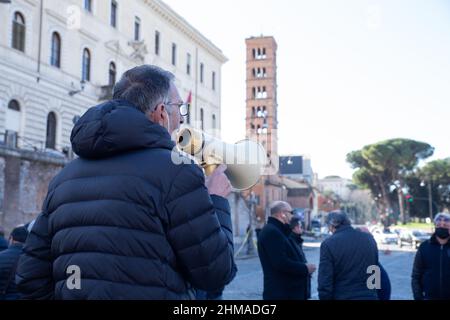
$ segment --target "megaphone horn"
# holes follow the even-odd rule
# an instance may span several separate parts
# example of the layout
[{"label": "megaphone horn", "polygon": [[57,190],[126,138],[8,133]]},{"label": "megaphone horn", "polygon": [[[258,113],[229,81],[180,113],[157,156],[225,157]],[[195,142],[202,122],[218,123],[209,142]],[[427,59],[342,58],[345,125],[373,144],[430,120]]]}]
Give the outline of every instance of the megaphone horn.
[{"label": "megaphone horn", "polygon": [[249,189],[255,185],[259,180],[263,169],[266,164],[266,153],[264,149],[260,144],[250,140],[243,140],[234,144],[228,144],[201,131],[190,127],[184,127],[179,132],[177,138],[177,145],[180,150],[196,158],[205,171],[205,175],[209,175],[221,164],[227,164],[227,169],[225,172],[232,186],[235,191],[241,191]]}]

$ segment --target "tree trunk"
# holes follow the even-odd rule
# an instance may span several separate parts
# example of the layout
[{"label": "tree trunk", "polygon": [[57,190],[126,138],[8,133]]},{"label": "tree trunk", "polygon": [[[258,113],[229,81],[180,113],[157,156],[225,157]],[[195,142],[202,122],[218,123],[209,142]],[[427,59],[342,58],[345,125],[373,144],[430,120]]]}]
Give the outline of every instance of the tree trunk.
[{"label": "tree trunk", "polygon": [[406,219],[404,205],[404,197],[403,192],[401,186],[397,188],[397,190],[399,202],[400,215],[401,219],[403,225],[406,225]]},{"label": "tree trunk", "polygon": [[[384,182],[381,176],[377,174],[377,178],[379,186],[381,191],[383,201],[385,208],[383,209],[387,209],[390,211],[391,207],[392,208],[389,197],[387,196],[385,187]],[[384,211],[383,213],[385,213]]]}]

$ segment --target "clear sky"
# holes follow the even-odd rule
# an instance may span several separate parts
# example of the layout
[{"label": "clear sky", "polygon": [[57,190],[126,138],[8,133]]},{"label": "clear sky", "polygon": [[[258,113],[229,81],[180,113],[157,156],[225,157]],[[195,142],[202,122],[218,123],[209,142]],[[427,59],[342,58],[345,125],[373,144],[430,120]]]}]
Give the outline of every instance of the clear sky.
[{"label": "clear sky", "polygon": [[233,142],[243,138],[245,130],[245,38],[262,34],[275,36],[278,46],[279,155],[304,154],[311,156],[313,169],[319,176],[336,175],[351,178],[352,170],[344,159],[347,153],[368,144],[391,138],[410,138],[429,143],[436,148],[434,159],[450,157],[450,0],[227,0],[163,0],[220,48],[230,60],[223,66],[222,83],[222,134],[225,141]]}]

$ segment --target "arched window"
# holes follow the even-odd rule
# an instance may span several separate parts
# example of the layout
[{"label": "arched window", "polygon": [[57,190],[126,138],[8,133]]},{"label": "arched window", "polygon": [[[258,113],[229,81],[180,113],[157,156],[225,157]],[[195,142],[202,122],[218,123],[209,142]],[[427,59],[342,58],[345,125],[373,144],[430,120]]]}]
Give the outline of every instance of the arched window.
[{"label": "arched window", "polygon": [[84,49],[83,53],[82,62],[82,81],[90,81],[90,77],[91,59],[91,55],[89,50],[88,49]]},{"label": "arched window", "polygon": [[110,86],[114,86],[116,82],[116,77],[117,73],[116,66],[114,62],[111,62],[109,66],[109,84]]},{"label": "arched window", "polygon": [[26,29],[25,20],[23,16],[20,12],[15,12],[14,15],[12,33],[13,31],[12,38],[12,47],[15,49],[25,52],[25,39]]},{"label": "arched window", "polygon": [[16,100],[11,100],[8,104],[5,116],[5,129],[8,131],[12,131],[18,133],[20,132],[21,126],[21,107],[18,101]]},{"label": "arched window", "polygon": [[20,112],[21,110],[19,102],[16,100],[11,100],[8,104],[8,109]]},{"label": "arched window", "polygon": [[200,116],[201,126],[201,130],[204,131],[204,111],[202,107],[200,110]]},{"label": "arched window", "polygon": [[61,39],[60,35],[56,32],[55,31],[52,35],[51,48],[51,57],[50,61],[51,65],[60,68],[61,64]]},{"label": "arched window", "polygon": [[47,119],[47,123],[46,144],[46,148],[51,149],[56,149],[56,137],[57,123],[56,116],[54,112],[50,112],[48,115]]},{"label": "arched window", "polygon": [[212,118],[212,127],[214,131],[216,128],[216,117],[213,113]]}]

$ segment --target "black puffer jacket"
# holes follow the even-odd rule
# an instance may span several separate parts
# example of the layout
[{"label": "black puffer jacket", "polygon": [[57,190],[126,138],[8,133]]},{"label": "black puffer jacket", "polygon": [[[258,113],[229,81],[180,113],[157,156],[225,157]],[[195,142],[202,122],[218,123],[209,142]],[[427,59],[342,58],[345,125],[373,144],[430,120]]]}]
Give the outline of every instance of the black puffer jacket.
[{"label": "black puffer jacket", "polygon": [[363,232],[358,231],[350,226],[341,226],[334,234],[322,242],[320,250],[320,259],[318,279],[318,291],[320,300],[378,300],[377,292],[368,288],[367,281],[371,274],[367,273],[369,266],[378,266],[378,251],[376,243],[371,235]]},{"label": "black puffer jacket", "polygon": [[[73,149],[81,157],[71,163],[51,182],[42,213],[37,220],[28,238],[18,269],[16,280],[26,299],[188,299],[193,297],[190,291],[190,286],[209,291],[221,288],[232,280],[236,272],[233,256],[232,228],[229,205],[226,199],[208,194],[201,169],[173,150],[174,145],[167,131],[162,127],[151,122],[128,102],[116,100],[90,109],[78,122],[73,130],[71,138]],[[78,266],[81,272],[81,288],[70,290],[67,283],[73,280],[72,273],[67,273],[69,266]]]},{"label": "black puffer jacket", "polygon": [[438,242],[434,234],[430,239],[421,244],[416,254],[412,275],[412,288],[415,300],[450,300],[450,241],[443,245]]}]

